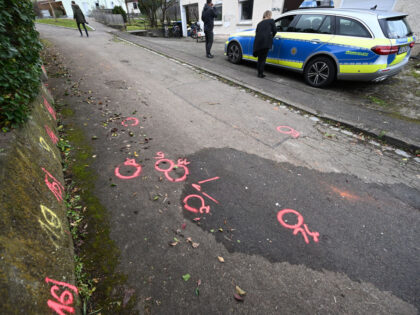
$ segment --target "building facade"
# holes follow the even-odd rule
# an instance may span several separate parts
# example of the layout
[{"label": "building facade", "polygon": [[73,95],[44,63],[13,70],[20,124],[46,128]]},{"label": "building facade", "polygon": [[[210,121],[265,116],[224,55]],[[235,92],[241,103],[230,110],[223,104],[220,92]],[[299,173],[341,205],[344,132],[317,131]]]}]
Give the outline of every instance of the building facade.
[{"label": "building facade", "polygon": [[[222,35],[226,36],[246,29],[255,28],[257,24],[261,21],[264,11],[269,10],[273,10],[273,18],[277,17],[285,11],[296,9],[302,4],[303,0],[213,0],[213,3],[218,12],[218,16],[215,21],[214,33],[217,35]],[[420,43],[419,39],[420,33],[420,0],[385,0],[394,2],[394,11],[409,13],[408,20],[417,38],[417,43]],[[180,0],[181,17],[183,24],[183,34],[187,34],[187,24],[199,20],[201,23],[201,13],[207,0]],[[343,0],[325,1],[317,1],[323,3],[327,6],[333,4],[336,8],[340,7],[343,1],[353,1],[351,0]],[[374,0],[364,0],[368,2]]]},{"label": "building facade", "polygon": [[[126,11],[127,11],[126,7],[125,2],[124,0],[74,0],[79,6],[83,12],[85,16],[91,15],[90,14],[92,10],[101,8],[102,9],[112,9],[116,6],[120,6]],[[64,7],[68,17],[72,17],[73,16],[73,12],[71,6],[71,0],[61,0],[62,3]],[[132,13],[131,11],[128,12]]]}]

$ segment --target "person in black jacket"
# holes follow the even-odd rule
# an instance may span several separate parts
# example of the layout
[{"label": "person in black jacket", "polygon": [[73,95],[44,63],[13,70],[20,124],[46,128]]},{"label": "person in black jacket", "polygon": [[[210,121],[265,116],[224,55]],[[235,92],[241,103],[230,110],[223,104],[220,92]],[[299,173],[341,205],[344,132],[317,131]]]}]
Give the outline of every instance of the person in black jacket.
[{"label": "person in black jacket", "polygon": [[272,11],[266,10],[263,16],[263,20],[257,26],[253,49],[253,56],[258,58],[258,62],[257,66],[258,72],[258,77],[263,78],[266,76],[263,74],[267,56],[269,51],[272,47],[273,43],[273,39],[277,32],[274,20],[272,18]]},{"label": "person in black jacket", "polygon": [[80,24],[82,24],[86,33],[86,36],[89,37],[87,29],[85,25],[87,23],[84,15],[82,11],[79,6],[74,1],[71,2],[72,5],[72,9],[74,14],[74,18],[76,21],[81,36],[83,36],[82,29],[81,31]]},{"label": "person in black jacket", "polygon": [[204,31],[206,39],[206,54],[207,58],[211,58],[215,57],[211,54],[211,50],[213,42],[214,35],[213,32],[214,24],[214,20],[217,15],[213,6],[212,0],[207,0],[202,12],[202,20],[204,23]]}]

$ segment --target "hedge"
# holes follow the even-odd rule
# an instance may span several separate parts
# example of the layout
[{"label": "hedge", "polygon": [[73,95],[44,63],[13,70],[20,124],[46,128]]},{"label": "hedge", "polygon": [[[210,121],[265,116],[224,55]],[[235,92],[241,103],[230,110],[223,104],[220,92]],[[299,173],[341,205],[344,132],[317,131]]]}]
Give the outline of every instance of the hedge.
[{"label": "hedge", "polygon": [[42,47],[40,43],[38,34],[35,29],[34,22],[34,13],[32,4],[30,0],[0,0],[0,127],[9,126],[15,127],[23,123],[27,118],[31,110],[30,105],[32,101],[38,93],[40,84],[41,64],[39,53]]},{"label": "hedge", "polygon": [[115,14],[121,14],[125,23],[127,23],[127,14],[121,6],[116,6],[112,9],[112,13]]}]

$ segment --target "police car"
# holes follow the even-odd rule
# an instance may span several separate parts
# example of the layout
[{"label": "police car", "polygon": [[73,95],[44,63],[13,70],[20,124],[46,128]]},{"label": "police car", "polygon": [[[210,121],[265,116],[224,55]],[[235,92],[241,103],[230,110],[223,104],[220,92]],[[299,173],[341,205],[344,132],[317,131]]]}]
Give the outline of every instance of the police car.
[{"label": "police car", "polygon": [[[282,15],[275,21],[278,32],[274,39],[272,48],[269,52],[267,59],[268,64],[303,73],[306,83],[314,87],[326,87],[335,79],[373,81],[378,82],[398,73],[408,61],[415,39],[409,25],[406,20],[406,14],[385,10],[377,5],[369,9],[360,9],[342,8],[338,9],[324,8],[312,8],[290,11]],[[235,34],[228,39],[225,46],[225,52],[230,62],[235,63],[240,63],[242,59],[254,61],[258,60],[253,55],[253,44],[256,30],[252,29]]]}]

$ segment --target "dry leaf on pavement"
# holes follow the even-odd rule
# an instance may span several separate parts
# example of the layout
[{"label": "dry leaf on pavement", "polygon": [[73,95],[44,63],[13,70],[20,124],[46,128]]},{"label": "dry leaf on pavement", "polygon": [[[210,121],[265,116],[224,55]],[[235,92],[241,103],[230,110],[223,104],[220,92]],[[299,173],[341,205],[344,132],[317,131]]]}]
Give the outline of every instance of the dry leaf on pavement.
[{"label": "dry leaf on pavement", "polygon": [[237,293],[241,296],[245,295],[246,293],[246,291],[242,290],[239,286],[235,286],[237,287],[235,288]]}]

